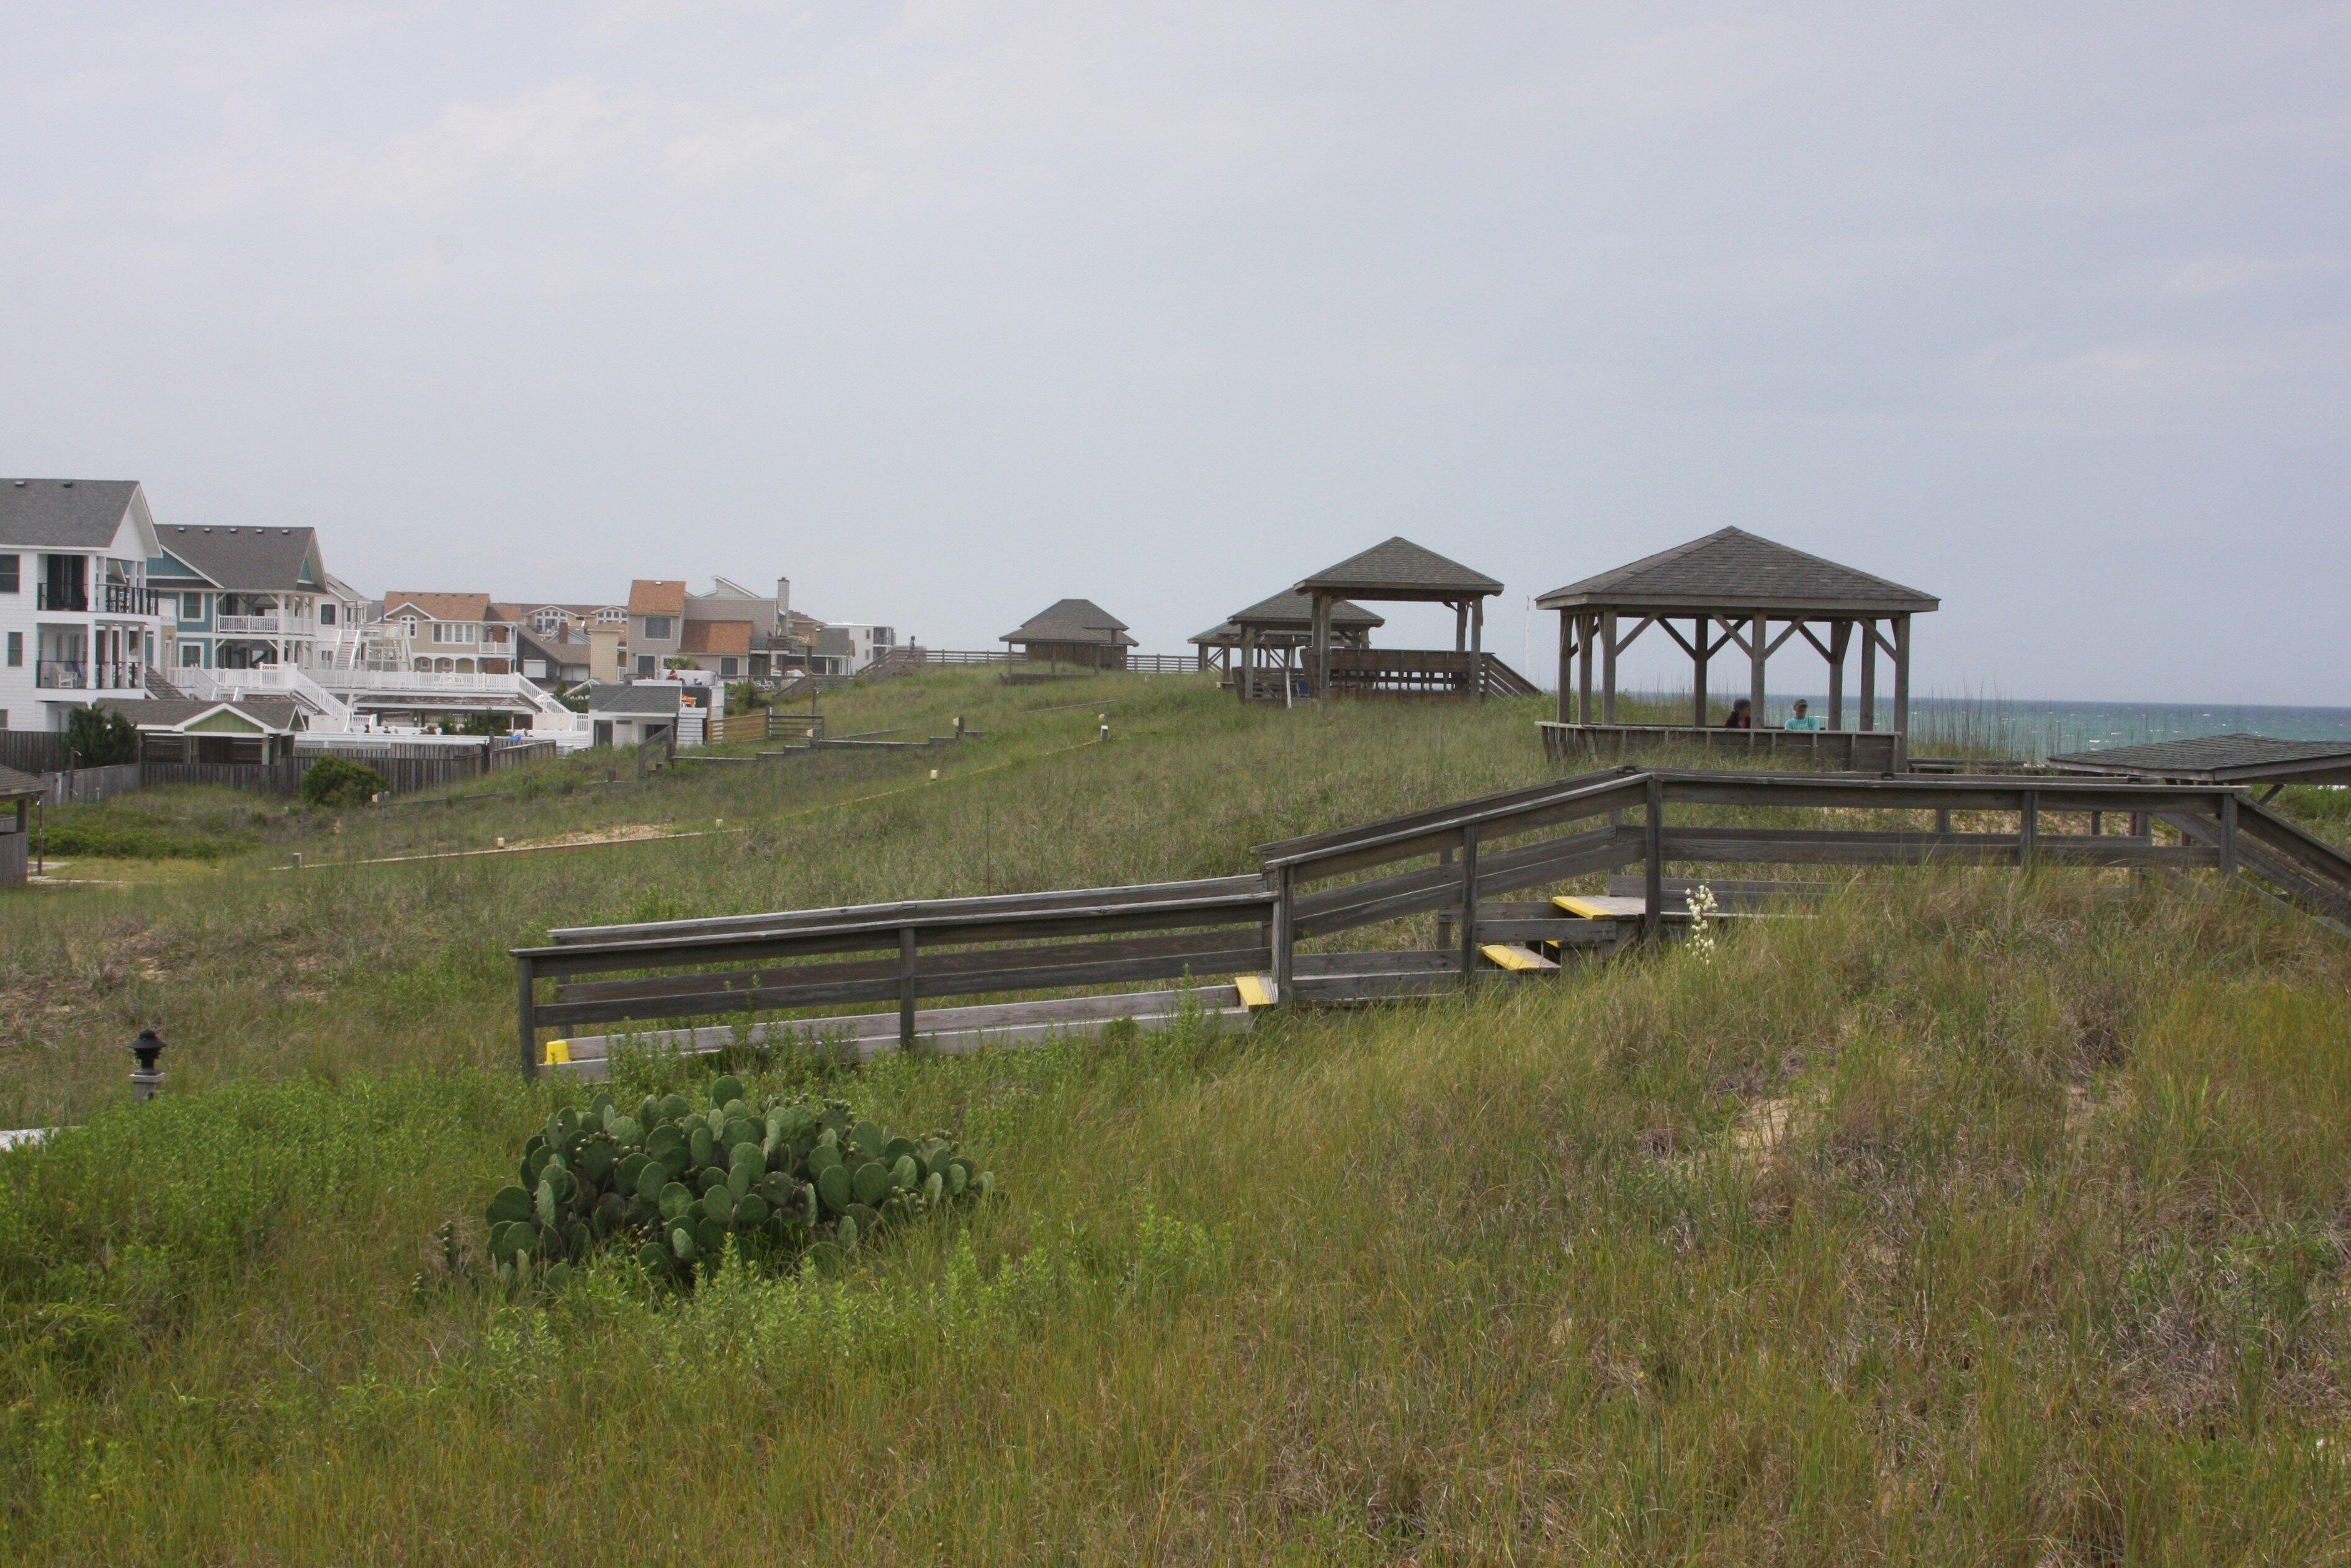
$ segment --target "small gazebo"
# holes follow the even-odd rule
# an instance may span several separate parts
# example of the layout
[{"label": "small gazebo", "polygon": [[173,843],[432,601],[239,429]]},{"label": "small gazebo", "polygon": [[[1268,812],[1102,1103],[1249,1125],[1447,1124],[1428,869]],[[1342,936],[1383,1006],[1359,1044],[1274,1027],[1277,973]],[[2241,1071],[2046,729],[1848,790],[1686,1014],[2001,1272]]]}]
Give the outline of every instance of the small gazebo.
[{"label": "small gazebo", "polygon": [[[1908,715],[1912,616],[1938,609],[1938,598],[1729,527],[1708,536],[1544,594],[1535,602],[1561,615],[1558,721],[1544,727],[1552,750],[1614,756],[1633,741],[1667,739],[1765,752],[1806,751],[1847,767],[1894,768],[1903,763]],[[1709,663],[1729,647],[1745,657],[1750,706],[1760,726],[1765,705],[1767,660],[1794,636],[1801,636],[1828,664],[1825,732],[1713,729],[1707,705]],[[1690,726],[1618,725],[1615,718],[1618,656],[1653,625],[1661,628],[1694,662]],[[1860,634],[1858,734],[1886,736],[1883,742],[1856,742],[1844,728],[1844,668],[1856,630]],[[1876,670],[1880,651],[1892,661],[1891,730],[1879,731]],[[1594,711],[1594,653],[1600,662],[1600,688]]]},{"label": "small gazebo", "polygon": [[[1311,643],[1315,624],[1315,603],[1307,594],[1287,590],[1235,613],[1225,622],[1238,633],[1237,688],[1244,701],[1255,697],[1260,673],[1279,669],[1287,682],[1299,654]],[[1338,652],[1368,650],[1371,632],[1384,624],[1384,618],[1349,601],[1340,600],[1328,605],[1327,627],[1332,648]]]},{"label": "small gazebo", "polygon": [[[1531,693],[1535,688],[1482,650],[1483,601],[1504,591],[1500,582],[1398,536],[1296,582],[1291,591],[1307,599],[1311,619],[1305,671],[1313,695],[1407,692],[1485,696],[1490,687]],[[1349,601],[1435,602],[1451,606],[1456,614],[1456,645],[1454,651],[1334,647],[1332,614],[1335,605]]]},{"label": "small gazebo", "polygon": [[1069,598],[1061,600],[999,639],[1017,651],[1017,657],[1092,670],[1125,669],[1128,651],[1137,644],[1127,633],[1127,625],[1087,599]]},{"label": "small gazebo", "polygon": [[0,887],[19,884],[26,880],[32,840],[28,831],[28,808],[45,802],[50,788],[47,780],[0,764]]}]

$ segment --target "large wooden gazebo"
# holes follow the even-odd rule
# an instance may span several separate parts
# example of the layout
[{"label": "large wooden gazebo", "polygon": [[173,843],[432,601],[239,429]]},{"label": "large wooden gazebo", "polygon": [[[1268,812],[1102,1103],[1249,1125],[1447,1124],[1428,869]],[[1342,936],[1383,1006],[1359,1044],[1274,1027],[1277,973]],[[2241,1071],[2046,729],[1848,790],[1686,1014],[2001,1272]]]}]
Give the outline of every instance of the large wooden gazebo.
[{"label": "large wooden gazebo", "polygon": [[[1305,671],[1311,692],[1316,696],[1378,692],[1487,695],[1489,689],[1532,692],[1535,688],[1482,650],[1483,601],[1502,592],[1502,583],[1399,537],[1395,537],[1299,581],[1291,591],[1308,601],[1311,625]],[[1449,605],[1456,614],[1456,647],[1450,653],[1438,650],[1347,648],[1334,644],[1332,608],[1347,601],[1433,602]]]},{"label": "large wooden gazebo", "polygon": [[[1908,715],[1912,616],[1938,609],[1936,597],[1731,528],[1543,594],[1536,603],[1561,615],[1558,720],[1543,727],[1553,755],[1614,756],[1636,742],[1667,740],[1771,754],[1806,753],[1838,767],[1886,770],[1903,766]],[[1794,636],[1800,636],[1828,663],[1827,704],[1823,732],[1715,728],[1707,705],[1709,665],[1716,655],[1734,648],[1749,666],[1748,695],[1759,727],[1765,709],[1767,660]],[[1619,654],[1652,626],[1660,627],[1694,662],[1691,721],[1687,727],[1618,724],[1615,716]],[[1844,729],[1844,666],[1857,630],[1860,635],[1858,729]],[[1880,731],[1876,668],[1880,651],[1892,661],[1891,728]],[[1600,679],[1595,712],[1594,656]]]},{"label": "large wooden gazebo", "polygon": [[1090,600],[1066,597],[998,639],[1019,652],[1013,656],[1031,662],[1044,661],[1056,671],[1064,664],[1077,669],[1122,670],[1127,667],[1128,651],[1136,645],[1125,624]]}]

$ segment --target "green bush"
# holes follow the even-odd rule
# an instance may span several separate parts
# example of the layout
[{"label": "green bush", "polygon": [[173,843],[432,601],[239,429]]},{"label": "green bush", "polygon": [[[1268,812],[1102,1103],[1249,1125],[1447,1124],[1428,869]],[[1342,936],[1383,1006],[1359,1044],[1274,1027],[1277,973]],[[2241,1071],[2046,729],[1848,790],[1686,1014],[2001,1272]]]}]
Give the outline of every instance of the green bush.
[{"label": "green bush", "polygon": [[300,789],[301,799],[308,805],[327,807],[365,805],[376,794],[389,789],[388,781],[375,768],[340,758],[329,756],[319,758],[303,774]]},{"label": "green bush", "polygon": [[[770,1101],[755,1110],[732,1075],[713,1082],[709,1107],[696,1111],[684,1095],[647,1096],[629,1113],[600,1090],[586,1110],[559,1109],[527,1144],[519,1163],[519,1184],[504,1187],[488,1202],[486,1250],[498,1284],[509,1290],[536,1274],[551,1289],[568,1283],[572,1266],[606,1245],[627,1247],[650,1278],[682,1286],[717,1268],[730,1249],[753,1265],[780,1270],[806,1255],[842,1258],[866,1239],[936,1209],[977,1202],[995,1184],[941,1132],[918,1142],[857,1117],[841,1102]],[[460,1277],[467,1272],[453,1228],[441,1237],[444,1266]]]},{"label": "green bush", "polygon": [[75,709],[68,719],[67,742],[77,768],[96,768],[131,762],[137,759],[137,731],[121,713],[86,707]]}]

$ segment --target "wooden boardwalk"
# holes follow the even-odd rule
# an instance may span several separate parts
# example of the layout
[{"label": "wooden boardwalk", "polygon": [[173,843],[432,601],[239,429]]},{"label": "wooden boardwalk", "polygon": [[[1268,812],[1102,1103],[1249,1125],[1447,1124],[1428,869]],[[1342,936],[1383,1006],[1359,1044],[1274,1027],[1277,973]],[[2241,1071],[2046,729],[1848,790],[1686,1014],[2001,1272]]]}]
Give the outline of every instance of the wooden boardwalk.
[{"label": "wooden boardwalk", "polygon": [[[550,1066],[598,1077],[623,1040],[684,1052],[798,1040],[862,1055],[888,1048],[958,1050],[1097,1029],[1120,1018],[1148,1029],[1197,1014],[1239,1027],[1264,1007],[1358,1004],[1451,989],[1480,979],[1553,974],[1563,962],[1661,937],[1689,916],[1690,879],[1668,879],[1668,866],[2032,865],[2164,873],[2214,870],[2351,930],[2351,859],[2229,787],[2087,779],[1729,773],[1624,767],[1259,847],[1256,873],[1167,883],[872,904],[551,931],[546,946],[517,949],[519,1063],[527,1076]],[[1301,942],[1426,917],[1435,922],[1432,946],[1305,953]],[[1819,890],[1819,884],[1708,878],[1733,919]],[[1539,892],[1597,874],[1610,877],[1608,894],[1549,896]],[[1819,826],[1783,825],[1811,812],[1832,818]],[[651,1032],[612,1027],[669,1020]]]}]

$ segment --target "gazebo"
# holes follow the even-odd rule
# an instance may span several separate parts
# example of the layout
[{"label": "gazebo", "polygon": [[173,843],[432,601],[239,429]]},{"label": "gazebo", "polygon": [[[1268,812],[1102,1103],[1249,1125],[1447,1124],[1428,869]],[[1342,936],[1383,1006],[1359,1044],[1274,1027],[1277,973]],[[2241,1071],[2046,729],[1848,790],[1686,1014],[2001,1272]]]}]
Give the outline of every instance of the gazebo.
[{"label": "gazebo", "polygon": [[29,860],[28,807],[46,800],[49,787],[47,780],[0,764],[0,809],[14,808],[0,817],[0,887],[17,884],[26,882]]},{"label": "gazebo", "polygon": [[[1533,692],[1535,687],[1482,650],[1483,601],[1502,592],[1502,583],[1399,537],[1395,537],[1297,582],[1292,591],[1309,601],[1310,629],[1306,671],[1312,695],[1409,692],[1484,696],[1492,689],[1510,694]],[[1454,651],[1334,647],[1332,612],[1336,604],[1348,601],[1436,602],[1452,606],[1456,616],[1456,645]]]},{"label": "gazebo", "polygon": [[[1729,527],[1708,536],[1544,594],[1535,602],[1561,615],[1558,720],[1543,727],[1552,754],[1617,755],[1635,742],[1667,740],[1770,754],[1805,754],[1847,768],[1888,771],[1904,766],[1908,713],[1912,616],[1939,608],[1933,596]],[[1767,660],[1794,636],[1800,636],[1828,663],[1828,710],[1823,732],[1712,728],[1707,708],[1708,664],[1729,647],[1746,657],[1750,700],[1759,725],[1765,706]],[[1615,719],[1618,655],[1652,626],[1660,627],[1694,662],[1690,726],[1619,725]],[[1860,632],[1858,730],[1844,730],[1844,666],[1856,630]],[[1891,729],[1879,731],[1876,670],[1880,651],[1892,661]],[[1597,711],[1593,690],[1595,652],[1601,665]]]},{"label": "gazebo", "polygon": [[[1280,668],[1287,682],[1296,655],[1311,643],[1315,624],[1315,603],[1308,595],[1287,590],[1235,613],[1226,622],[1238,635],[1237,690],[1245,702],[1256,696],[1259,672]],[[1384,624],[1384,618],[1349,601],[1340,600],[1328,605],[1327,624],[1332,648],[1339,652],[1368,650],[1371,631]]]},{"label": "gazebo", "polygon": [[1127,633],[1127,625],[1092,601],[1079,598],[1066,598],[1041,612],[999,640],[1019,651],[1018,656],[1056,666],[1065,663],[1081,669],[1103,670],[1126,668],[1128,651],[1137,644]]},{"label": "gazebo", "polygon": [[2248,786],[2269,785],[2260,799],[2266,803],[2288,784],[2351,785],[2351,740],[2292,740],[2242,732],[2051,756],[2048,764],[2059,773],[2115,775],[2140,781]]}]

